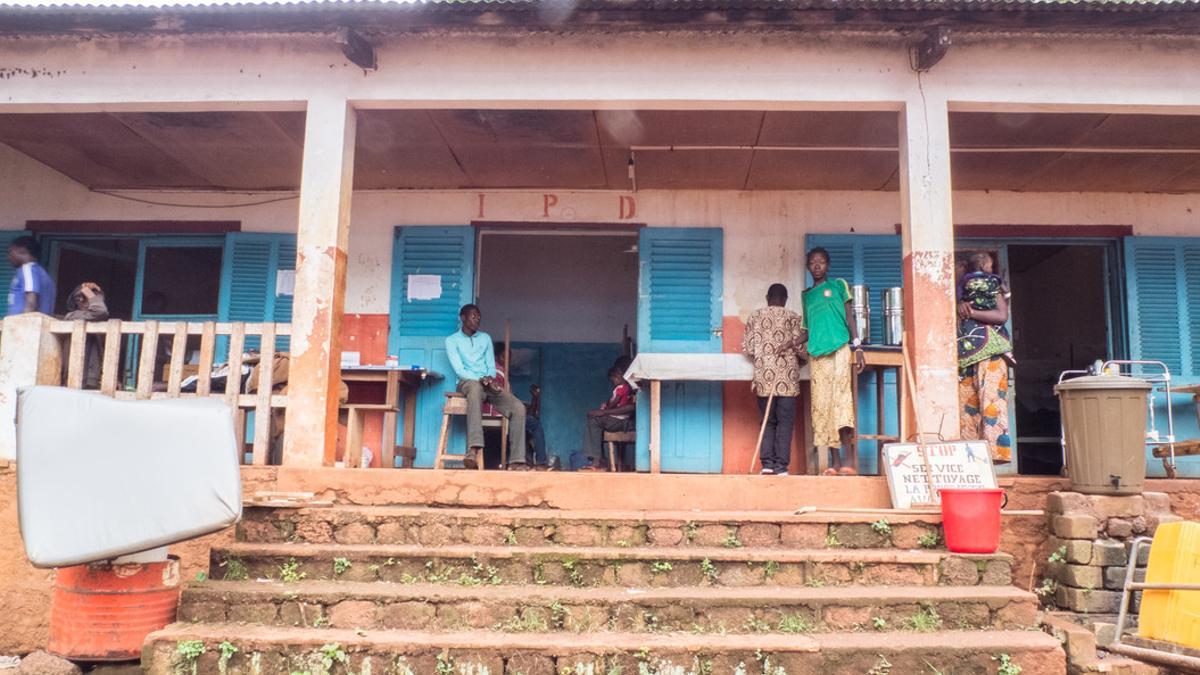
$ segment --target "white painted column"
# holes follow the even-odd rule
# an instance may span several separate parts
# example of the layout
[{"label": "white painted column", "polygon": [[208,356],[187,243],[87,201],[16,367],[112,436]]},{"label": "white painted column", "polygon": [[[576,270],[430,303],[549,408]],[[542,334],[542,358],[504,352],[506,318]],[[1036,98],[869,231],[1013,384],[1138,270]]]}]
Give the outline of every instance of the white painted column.
[{"label": "white painted column", "polygon": [[341,97],[316,98],[308,102],[299,205],[296,276],[291,343],[291,353],[283,464],[298,466],[317,466],[333,464],[336,443],[341,333],[346,277],[347,249],[353,174],[356,116],[348,101]]},{"label": "white painted column", "polygon": [[17,392],[19,388],[39,384],[58,385],[62,366],[62,353],[57,339],[49,333],[50,316],[37,313],[28,313],[4,318],[0,343],[0,459],[16,459],[15,417],[17,408]]},{"label": "white painted column", "polygon": [[954,252],[948,108],[944,99],[926,98],[922,96],[908,102],[900,115],[900,184],[905,297],[904,302],[905,341],[910,357],[915,387],[916,430],[931,434],[941,432],[948,440],[959,437],[959,414],[957,398],[957,358],[955,345]]}]

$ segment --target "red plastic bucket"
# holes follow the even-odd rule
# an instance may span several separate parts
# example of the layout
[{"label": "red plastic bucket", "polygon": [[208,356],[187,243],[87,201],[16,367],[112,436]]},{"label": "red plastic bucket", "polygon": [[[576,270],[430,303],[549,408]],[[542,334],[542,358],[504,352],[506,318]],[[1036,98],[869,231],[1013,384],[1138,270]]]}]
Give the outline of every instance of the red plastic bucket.
[{"label": "red plastic bucket", "polygon": [[959,553],[993,553],[999,548],[1000,536],[1000,513],[1007,499],[1002,489],[941,489],[940,493],[945,541],[948,551]]}]

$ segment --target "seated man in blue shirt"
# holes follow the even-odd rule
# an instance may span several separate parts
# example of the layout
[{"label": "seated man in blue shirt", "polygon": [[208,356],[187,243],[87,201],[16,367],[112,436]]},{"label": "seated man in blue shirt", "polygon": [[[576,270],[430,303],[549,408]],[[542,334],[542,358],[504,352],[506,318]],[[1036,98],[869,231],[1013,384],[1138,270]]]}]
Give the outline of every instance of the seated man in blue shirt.
[{"label": "seated man in blue shirt", "polygon": [[14,270],[8,300],[8,316],[30,312],[40,312],[47,315],[52,314],[55,300],[55,284],[47,272],[37,261],[40,253],[40,246],[34,238],[29,236],[18,236],[10,245],[8,252],[9,261]]},{"label": "seated man in blue shirt", "polygon": [[482,404],[486,401],[509,420],[509,470],[530,470],[526,463],[525,418],[525,406],[518,398],[503,389],[496,380],[496,368],[494,350],[490,336],[479,330],[482,315],[475,304],[466,304],[460,311],[461,329],[445,339],[448,358],[458,379],[457,390],[467,397],[467,423],[468,451],[463,464],[468,469],[477,468],[482,460],[484,441],[482,422]]}]

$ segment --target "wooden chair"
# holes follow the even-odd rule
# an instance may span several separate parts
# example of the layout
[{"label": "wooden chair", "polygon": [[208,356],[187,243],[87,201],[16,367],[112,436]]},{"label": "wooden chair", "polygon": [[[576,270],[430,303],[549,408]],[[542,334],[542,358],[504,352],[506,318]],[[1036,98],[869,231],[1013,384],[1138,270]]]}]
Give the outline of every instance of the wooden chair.
[{"label": "wooden chair", "polygon": [[[467,416],[467,401],[465,395],[459,392],[445,392],[445,401],[443,409],[443,417],[434,465],[434,469],[443,469],[446,461],[461,461],[465,458],[465,454],[451,454],[447,452],[450,433],[450,427],[453,416]],[[501,415],[484,416],[483,423],[484,428],[499,428],[501,432],[501,441],[502,465],[507,463],[508,420]],[[484,469],[484,458],[481,453],[478,466],[479,471]]]},{"label": "wooden chair", "polygon": [[610,471],[616,472],[618,464],[616,457],[619,446],[628,443],[635,443],[637,439],[637,435],[636,431],[615,432],[609,432],[605,431],[603,435],[603,441],[607,450]]}]

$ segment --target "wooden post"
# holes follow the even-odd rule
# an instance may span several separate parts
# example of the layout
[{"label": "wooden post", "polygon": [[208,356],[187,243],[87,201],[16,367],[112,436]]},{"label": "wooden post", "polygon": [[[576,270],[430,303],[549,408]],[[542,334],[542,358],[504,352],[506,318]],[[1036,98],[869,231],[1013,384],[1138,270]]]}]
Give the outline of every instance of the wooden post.
[{"label": "wooden post", "polygon": [[957,358],[955,349],[954,262],[954,241],[951,196],[949,123],[947,101],[932,96],[909,100],[900,115],[900,159],[899,168],[902,226],[904,294],[904,342],[912,361],[915,388],[912,399],[919,424],[912,425],[918,429],[956,439],[959,433],[959,415],[957,397]]},{"label": "wooden post", "polygon": [[333,465],[336,444],[341,336],[355,140],[355,112],[344,98],[335,96],[308,101],[299,206],[296,273],[290,367],[283,461],[285,465],[314,466]]},{"label": "wooden post", "polygon": [[649,443],[650,465],[650,472],[656,474],[661,472],[661,381],[653,379],[650,383],[650,436]]},{"label": "wooden post", "polygon": [[30,313],[7,317],[3,321],[3,338],[0,342],[0,459],[15,459],[16,453],[15,418],[17,399],[17,392],[20,387],[40,384],[53,385],[59,384],[62,373],[63,353],[58,339],[49,332],[50,317],[42,314]]}]

